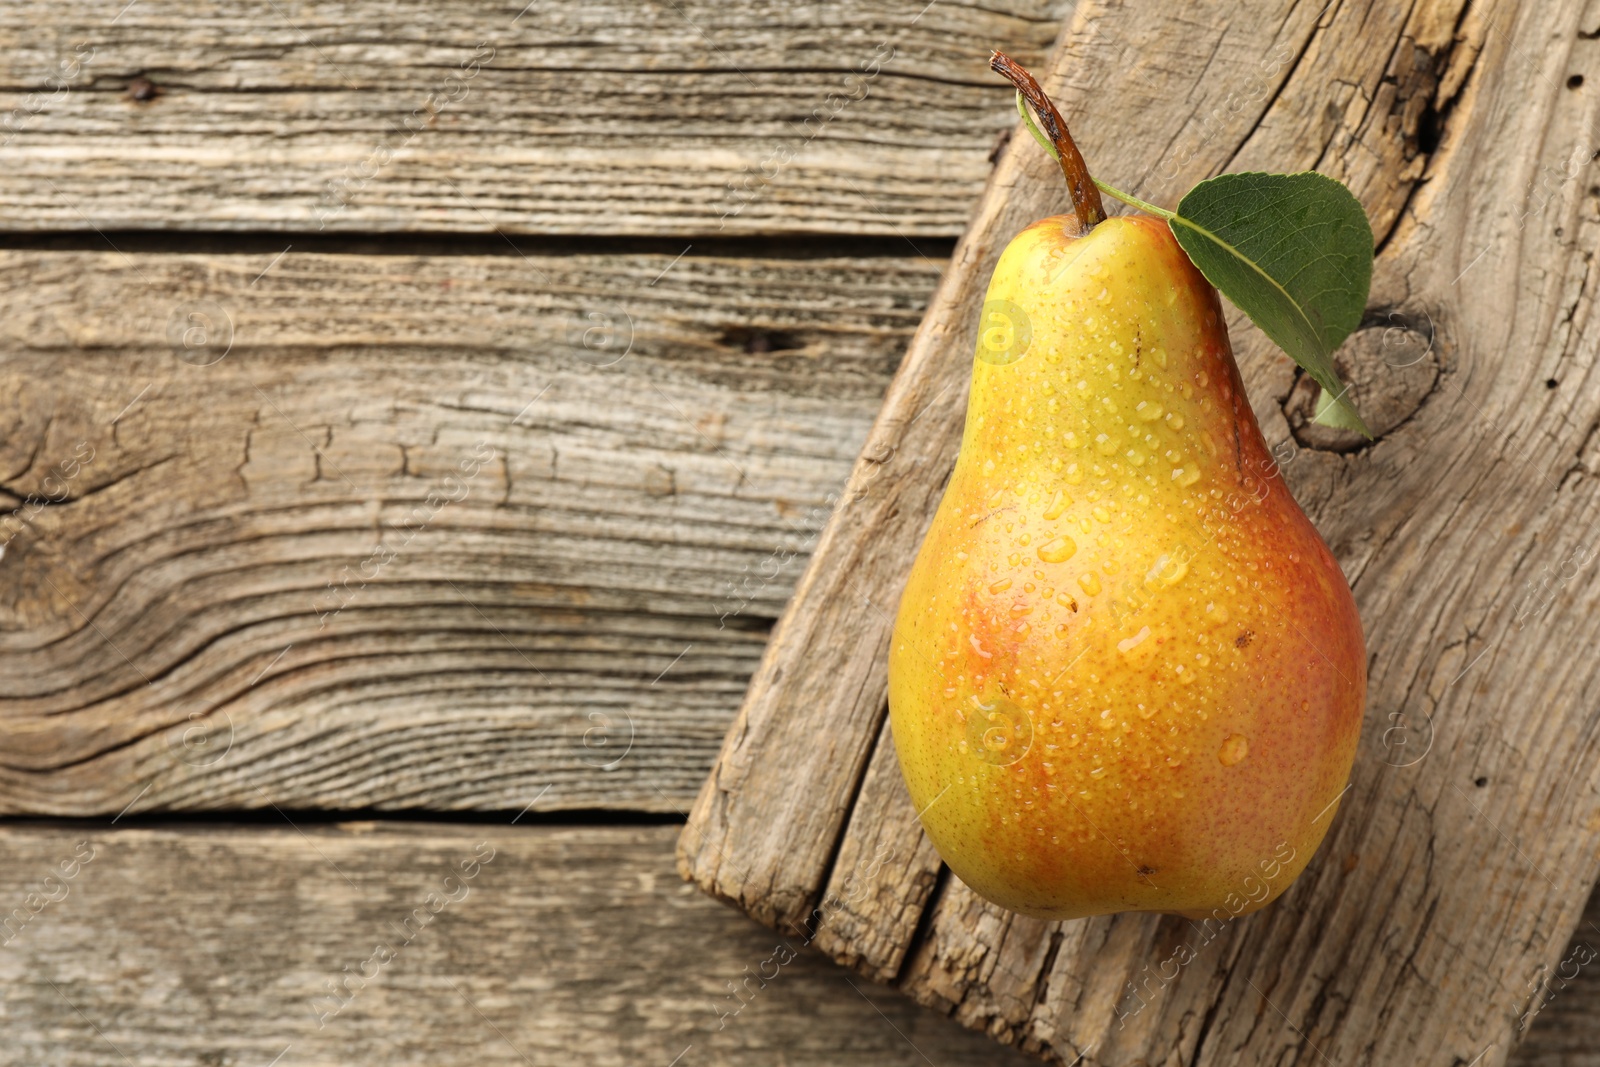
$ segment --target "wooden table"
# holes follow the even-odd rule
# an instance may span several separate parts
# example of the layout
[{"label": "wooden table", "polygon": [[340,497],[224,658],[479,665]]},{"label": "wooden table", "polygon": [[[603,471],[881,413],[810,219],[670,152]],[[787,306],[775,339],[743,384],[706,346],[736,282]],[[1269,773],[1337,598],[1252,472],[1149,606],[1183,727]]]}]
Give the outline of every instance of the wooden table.
[{"label": "wooden table", "polygon": [[[1014,120],[1010,94],[984,67],[991,44],[1037,64],[1073,5],[1062,0],[784,5],[729,2],[479,4],[17,0],[0,13],[8,87],[0,96],[4,410],[0,446],[0,893],[1,1063],[977,1064],[1026,1061],[760,927],[679,880],[672,845],[750,677]],[[1600,1063],[1589,1021],[1600,991],[1589,967],[1571,984],[1550,980],[1520,1064]]]}]

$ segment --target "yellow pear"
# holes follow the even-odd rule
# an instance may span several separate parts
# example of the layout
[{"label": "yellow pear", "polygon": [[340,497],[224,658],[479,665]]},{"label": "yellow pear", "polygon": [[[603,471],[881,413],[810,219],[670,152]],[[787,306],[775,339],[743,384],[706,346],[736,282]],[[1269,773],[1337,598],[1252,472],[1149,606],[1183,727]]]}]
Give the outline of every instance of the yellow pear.
[{"label": "yellow pear", "polygon": [[1305,867],[1333,819],[1354,758],[1365,699],[1365,653],[1357,609],[1338,565],[1285,486],[1242,390],[1216,292],[1186,257],[1164,220],[1140,216],[1085,221],[1081,213],[1038,220],[1013,240],[997,263],[984,305],[960,456],[902,596],[889,656],[889,708],[900,765],[924,827],[950,870],[985,898],[1023,914],[1054,920],[1136,910],[1225,918],[1255,910],[1276,898]]}]

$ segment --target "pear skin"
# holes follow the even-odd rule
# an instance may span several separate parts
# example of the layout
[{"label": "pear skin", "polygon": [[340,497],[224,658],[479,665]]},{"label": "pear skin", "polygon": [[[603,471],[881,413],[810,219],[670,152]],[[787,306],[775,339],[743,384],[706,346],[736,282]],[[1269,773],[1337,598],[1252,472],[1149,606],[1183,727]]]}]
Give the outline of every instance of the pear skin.
[{"label": "pear skin", "polygon": [[980,895],[1013,911],[1052,920],[1138,910],[1223,919],[1257,910],[1281,894],[1306,865],[1332,823],[1354,759],[1365,701],[1366,661],[1360,621],[1347,582],[1328,549],[1285,486],[1245,397],[1215,290],[1189,261],[1163,220],[1111,217],[1083,233],[1074,216],[1057,216],[1028,226],[1003,252],[987,292],[960,455],[901,598],[888,665],[892,733],[907,786],[927,833],[951,870]]}]

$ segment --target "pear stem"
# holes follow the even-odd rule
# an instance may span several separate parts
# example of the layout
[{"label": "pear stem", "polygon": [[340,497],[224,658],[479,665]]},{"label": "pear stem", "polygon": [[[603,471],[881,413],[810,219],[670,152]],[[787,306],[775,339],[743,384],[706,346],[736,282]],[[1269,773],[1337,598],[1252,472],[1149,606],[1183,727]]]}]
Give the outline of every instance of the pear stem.
[{"label": "pear stem", "polygon": [[1106,218],[1103,202],[1081,154],[1072,138],[1060,113],[1032,75],[1003,52],[996,50],[992,54],[990,67],[1011,82],[1033,108],[1060,164],[1081,229],[1085,232]]},{"label": "pear stem", "polygon": [[[1176,213],[1152,204],[1120,191],[1098,178],[1092,178],[1093,184],[1103,192],[1128,205],[1165,219],[1170,222],[1177,217]],[[1039,128],[1027,108],[1023,94],[1019,89],[1016,95],[1016,103],[1019,114],[1032,137],[1051,157],[1059,162],[1061,156],[1057,149]]]}]

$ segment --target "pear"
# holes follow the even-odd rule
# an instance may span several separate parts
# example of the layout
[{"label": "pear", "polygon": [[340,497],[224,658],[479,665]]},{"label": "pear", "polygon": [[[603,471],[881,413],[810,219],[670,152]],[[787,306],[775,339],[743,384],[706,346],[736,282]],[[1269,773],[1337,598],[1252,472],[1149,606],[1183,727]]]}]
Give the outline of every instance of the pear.
[{"label": "pear", "polygon": [[1332,822],[1354,758],[1365,701],[1365,650],[1354,600],[1337,563],[1289,492],[1259,430],[1233,358],[1217,292],[1193,266],[1162,219],[1104,216],[1086,174],[1068,175],[1078,213],[1039,220],[1020,233],[999,257],[984,303],[960,455],[900,599],[888,666],[892,733],[906,784],[928,835],[952,873],[988,900],[1025,915],[1052,920],[1140,910],[1225,920],[1263,907],[1282,893],[1306,865]]}]

